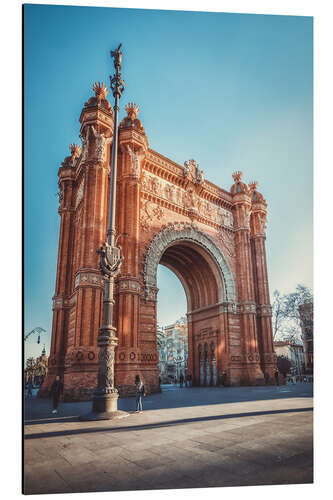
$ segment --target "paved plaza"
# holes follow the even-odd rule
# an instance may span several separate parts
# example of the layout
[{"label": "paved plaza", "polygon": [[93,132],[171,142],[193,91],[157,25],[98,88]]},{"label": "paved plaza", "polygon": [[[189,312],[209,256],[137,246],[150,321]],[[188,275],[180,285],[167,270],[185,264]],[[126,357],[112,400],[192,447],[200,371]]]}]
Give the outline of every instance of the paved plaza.
[{"label": "paved plaza", "polygon": [[130,412],[128,417],[113,421],[83,422],[78,420],[78,416],[91,411],[91,402],[60,403],[58,415],[52,415],[51,400],[25,399],[24,490],[26,494],[69,492],[110,491],[227,486],[313,483],[313,384],[300,384],[276,387],[194,388],[181,388],[174,386],[163,386],[163,393],[151,395],[144,399],[144,413],[134,413],[135,398],[119,399],[118,408]]}]

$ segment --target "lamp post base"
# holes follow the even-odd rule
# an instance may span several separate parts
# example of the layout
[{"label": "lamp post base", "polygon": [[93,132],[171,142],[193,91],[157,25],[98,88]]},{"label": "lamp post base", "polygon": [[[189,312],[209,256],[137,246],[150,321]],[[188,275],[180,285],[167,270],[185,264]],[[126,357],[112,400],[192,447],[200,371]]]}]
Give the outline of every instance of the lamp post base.
[{"label": "lamp post base", "polygon": [[110,394],[100,394],[94,395],[93,400],[92,411],[85,415],[80,416],[79,419],[87,421],[98,420],[109,420],[123,418],[129,416],[129,413],[117,409],[118,393],[114,393]]}]

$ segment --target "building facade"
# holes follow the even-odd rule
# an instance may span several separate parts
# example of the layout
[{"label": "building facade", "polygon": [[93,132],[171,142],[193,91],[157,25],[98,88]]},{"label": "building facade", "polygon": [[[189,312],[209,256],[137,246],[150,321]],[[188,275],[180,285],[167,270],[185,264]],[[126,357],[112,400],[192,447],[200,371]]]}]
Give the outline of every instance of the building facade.
[{"label": "building facade", "polygon": [[301,323],[302,333],[302,337],[304,345],[305,357],[305,364],[307,372],[313,372],[313,302],[305,302],[299,306],[299,311]]},{"label": "building facade", "polygon": [[25,384],[30,382],[34,385],[40,386],[43,382],[47,375],[48,371],[48,357],[46,354],[46,350],[44,345],[40,356],[36,358],[28,358],[24,372]]},{"label": "building facade", "polygon": [[163,328],[163,342],[158,350],[159,358],[159,373],[162,383],[167,383],[175,380],[175,379],[179,380],[181,372],[185,378],[187,371],[188,347],[188,336],[187,319],[183,317],[174,323]]},{"label": "building facade", "polygon": [[[119,125],[116,214],[118,240],[124,258],[120,275],[116,278],[115,311],[118,344],[115,356],[115,383],[121,395],[133,393],[135,374],[141,375],[149,391],[159,391],[156,305],[158,300],[157,267],[160,263],[172,270],[182,282],[187,297],[188,347],[187,371],[192,375],[193,385],[211,385],[215,369],[216,377],[225,370],[230,384],[262,384],[264,370],[273,376],[276,360],[273,344],[265,243],[267,205],[255,182],[244,184],[241,172],[234,172],[231,190],[222,188],[205,179],[204,173],[193,159],[177,164],[149,147],[148,137],[138,116],[139,108],[131,102],[126,107],[126,116]],[[45,395],[57,373],[63,378],[65,400],[89,399],[97,383],[98,354],[97,337],[102,315],[103,278],[99,270],[99,258],[97,251],[106,239],[111,155],[114,117],[112,108],[107,99],[107,87],[95,83],[94,94],[85,104],[80,117],[82,146],[70,145],[70,156],[66,157],[59,170],[59,198],[60,232],[57,271],[53,310],[52,338],[48,376],[43,386]]]},{"label": "building facade", "polygon": [[295,374],[300,375],[304,374],[305,362],[305,355],[303,347],[304,345],[288,341],[275,341],[274,346],[275,352],[277,356],[283,356],[289,359],[291,363],[291,366]]}]

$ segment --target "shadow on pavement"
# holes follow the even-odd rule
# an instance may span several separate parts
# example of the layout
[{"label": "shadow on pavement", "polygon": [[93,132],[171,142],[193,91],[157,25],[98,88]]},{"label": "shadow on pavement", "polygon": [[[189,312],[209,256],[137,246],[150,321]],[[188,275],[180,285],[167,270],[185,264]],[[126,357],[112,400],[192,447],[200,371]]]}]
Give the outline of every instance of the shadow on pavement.
[{"label": "shadow on pavement", "polygon": [[[312,406],[307,408],[286,409],[276,410],[259,411],[244,413],[239,413],[215,416],[199,417],[174,420],[163,422],[154,423],[139,425],[116,427],[78,429],[48,432],[44,432],[26,435],[24,439],[33,439],[64,436],[71,435],[84,434],[96,432],[106,432],[106,431],[118,433],[119,432],[141,430],[147,430],[157,428],[168,427],[172,426],[198,422],[222,420],[244,417],[250,417],[266,415],[272,415],[290,413],[298,413],[302,412],[313,411]],[[71,421],[78,421],[76,419]]]},{"label": "shadow on pavement", "polygon": [[[299,384],[295,386],[272,386],[230,387],[204,387],[182,388],[174,386],[162,386],[162,392],[149,395],[144,401],[144,409],[149,410],[157,410],[175,408],[215,405],[273,399],[313,398],[313,384]],[[58,417],[53,417],[50,415],[52,408],[51,400],[45,399],[34,398],[26,399],[24,403],[25,411],[25,424],[32,425],[36,424],[58,422],[63,421],[69,422],[72,417],[76,415],[81,415],[89,412],[91,407],[91,401],[79,402],[72,402],[60,403]],[[123,411],[130,412],[135,409],[135,398],[119,398],[118,403],[118,409]]]}]

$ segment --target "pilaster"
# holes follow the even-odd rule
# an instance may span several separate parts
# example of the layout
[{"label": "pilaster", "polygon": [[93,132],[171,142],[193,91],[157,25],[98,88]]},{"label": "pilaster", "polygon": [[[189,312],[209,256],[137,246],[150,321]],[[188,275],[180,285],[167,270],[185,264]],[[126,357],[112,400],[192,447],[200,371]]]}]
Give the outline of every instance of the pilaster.
[{"label": "pilaster", "polygon": [[255,291],[253,281],[253,267],[251,251],[250,232],[251,198],[247,186],[241,182],[242,172],[234,172],[233,177],[235,182],[231,189],[233,197],[233,206],[235,237],[236,260],[238,293],[240,324],[242,333],[242,363],[245,369],[242,375],[242,382],[247,384],[262,382],[263,376],[260,366],[259,348],[256,315]]},{"label": "pilaster", "polygon": [[274,351],[271,315],[272,316],[269,293],[265,242],[266,236],[267,204],[262,195],[257,190],[257,182],[249,183],[251,200],[252,204],[251,209],[251,219],[250,223],[251,231],[251,238],[252,256],[254,264],[253,269],[253,278],[257,307],[257,325],[260,348],[261,365],[264,372],[267,371],[272,378],[276,365],[276,357]]}]

